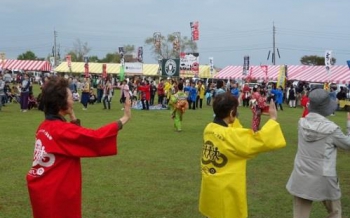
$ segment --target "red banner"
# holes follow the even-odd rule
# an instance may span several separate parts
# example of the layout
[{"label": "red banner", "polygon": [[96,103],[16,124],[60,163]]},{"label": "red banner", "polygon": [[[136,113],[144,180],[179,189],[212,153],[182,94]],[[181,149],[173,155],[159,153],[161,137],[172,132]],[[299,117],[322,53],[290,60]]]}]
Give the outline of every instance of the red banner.
[{"label": "red banner", "polygon": [[89,64],[87,63],[86,62],[84,66],[85,70],[85,77],[88,78],[89,76]]},{"label": "red banner", "polygon": [[102,77],[105,78],[107,77],[107,69],[106,71],[107,65],[106,64],[102,64]]},{"label": "red banner", "polygon": [[66,61],[69,68],[71,68],[71,55],[67,55],[66,57]]},{"label": "red banner", "polygon": [[194,41],[195,41],[199,40],[199,22],[197,21],[193,22],[190,22],[191,32],[193,42]]}]

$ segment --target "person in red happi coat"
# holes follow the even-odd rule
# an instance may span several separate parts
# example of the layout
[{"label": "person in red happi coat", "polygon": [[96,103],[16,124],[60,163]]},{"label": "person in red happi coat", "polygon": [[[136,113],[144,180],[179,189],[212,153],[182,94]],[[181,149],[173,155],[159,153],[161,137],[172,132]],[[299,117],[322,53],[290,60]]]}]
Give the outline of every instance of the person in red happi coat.
[{"label": "person in red happi coat", "polygon": [[[119,132],[131,117],[131,103],[128,97],[125,104],[124,114],[121,118],[101,127],[97,129],[91,129],[80,126],[80,120],[76,118],[73,109],[73,99],[71,91],[68,87],[68,82],[64,78],[52,77],[43,88],[43,92],[42,99],[44,107],[45,119],[37,128],[35,141],[33,163],[26,177],[33,214],[33,218],[81,218],[82,178],[80,158],[85,157],[93,157],[113,155],[117,155],[117,136]],[[69,117],[70,122],[67,122],[65,116]]]}]

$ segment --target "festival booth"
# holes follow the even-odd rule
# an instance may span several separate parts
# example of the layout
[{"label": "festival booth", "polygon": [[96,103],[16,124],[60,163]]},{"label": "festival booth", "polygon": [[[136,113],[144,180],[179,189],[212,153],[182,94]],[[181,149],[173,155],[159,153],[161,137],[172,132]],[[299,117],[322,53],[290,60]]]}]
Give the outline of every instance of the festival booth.
[{"label": "festival booth", "polygon": [[[136,75],[148,77],[160,77],[159,70],[159,64],[142,64],[142,69],[135,69],[140,67],[133,63],[132,62],[133,66],[128,67],[129,62],[124,64],[126,64],[125,71],[126,76],[134,76]],[[67,62],[63,62],[53,70],[58,73],[79,74],[85,74],[85,62],[71,62],[70,67],[69,67]],[[206,65],[200,65],[199,68],[198,78],[211,78],[217,73],[214,68],[213,74],[210,71],[210,67]],[[120,63],[106,63],[106,72],[109,74],[116,74],[116,75],[120,73]],[[89,63],[89,74],[102,74],[102,69],[103,63]],[[180,77],[194,77],[195,73],[192,71],[180,71]],[[133,67],[134,65],[134,70],[128,70]]]},{"label": "festival booth", "polygon": [[52,69],[51,64],[47,61],[27,60],[6,60],[5,64],[3,65],[3,69],[11,70],[12,71],[16,70],[17,71],[27,71],[46,72],[50,72]]},{"label": "festival booth", "polygon": [[[350,83],[350,71],[348,66],[344,65],[338,66],[336,65],[331,67],[329,72],[329,74],[324,66],[317,66],[295,65],[287,65],[287,76],[288,80],[292,80],[310,82],[319,82],[324,83],[328,82],[333,83],[344,83],[342,84]],[[243,66],[228,66],[224,68],[215,75],[214,78],[221,79],[245,79],[249,77],[254,80],[271,80],[276,81],[279,75],[280,67],[285,65],[268,65],[265,72],[262,66],[251,66],[249,70],[246,75],[243,75]]]}]

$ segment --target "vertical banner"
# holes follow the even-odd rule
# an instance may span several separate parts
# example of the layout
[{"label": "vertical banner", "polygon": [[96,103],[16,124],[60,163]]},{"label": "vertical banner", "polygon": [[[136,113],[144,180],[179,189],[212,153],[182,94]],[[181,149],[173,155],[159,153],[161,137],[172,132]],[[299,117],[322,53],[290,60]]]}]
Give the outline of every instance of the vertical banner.
[{"label": "vertical banner", "polygon": [[67,55],[66,57],[66,61],[69,68],[71,68],[71,55]]},{"label": "vertical banner", "polygon": [[120,67],[119,77],[120,81],[123,81],[125,78],[125,72],[124,65],[121,64]]},{"label": "vertical banner", "polygon": [[331,64],[332,55],[332,51],[328,50],[325,53],[325,64],[326,70],[328,74],[328,81],[330,81],[331,72],[330,69],[332,62]]},{"label": "vertical banner", "polygon": [[249,56],[244,56],[243,72],[243,75],[246,76],[248,72],[249,68]]},{"label": "vertical banner", "polygon": [[262,65],[260,66],[265,75],[265,82],[268,82],[268,66],[266,65]]},{"label": "vertical banner", "polygon": [[107,66],[104,62],[104,64],[102,64],[102,77],[105,78],[107,77]]},{"label": "vertical banner", "polygon": [[85,72],[85,76],[86,78],[89,77],[89,59],[86,55],[84,58],[85,65],[84,63]]},{"label": "vertical banner", "polygon": [[285,78],[286,80],[285,73],[285,67],[283,64],[281,67],[280,65],[279,74],[277,80],[277,86],[275,87],[280,87],[281,85],[284,90],[285,86]]},{"label": "vertical banner", "polygon": [[210,69],[210,73],[213,74],[214,68],[214,64],[213,57],[209,57],[209,63]]},{"label": "vertical banner", "polygon": [[52,69],[54,67],[54,63],[55,63],[54,57],[50,57],[50,62]]},{"label": "vertical banner", "polygon": [[197,21],[193,22],[190,22],[191,31],[192,41],[196,41],[199,40],[199,22]]},{"label": "vertical banner", "polygon": [[174,35],[174,39],[172,43],[173,43],[173,51],[178,54],[179,52],[180,54],[181,47],[180,42],[181,36],[180,32],[176,32],[172,35]]},{"label": "vertical banner", "polygon": [[154,45],[155,49],[159,54],[161,50],[161,34],[160,32],[156,32],[153,34],[154,40]]},{"label": "vertical banner", "polygon": [[143,47],[138,47],[138,60],[139,62],[143,62]]},{"label": "vertical banner", "polygon": [[350,60],[347,61],[347,63],[350,70]]}]

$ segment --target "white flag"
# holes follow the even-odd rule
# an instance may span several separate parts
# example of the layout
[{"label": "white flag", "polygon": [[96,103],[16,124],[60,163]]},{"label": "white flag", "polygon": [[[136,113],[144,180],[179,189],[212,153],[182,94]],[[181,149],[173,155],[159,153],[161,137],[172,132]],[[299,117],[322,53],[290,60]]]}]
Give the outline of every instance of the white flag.
[{"label": "white flag", "polygon": [[329,68],[331,65],[332,53],[333,52],[329,50],[325,52],[325,66]]},{"label": "white flag", "polygon": [[209,59],[210,71],[212,74],[214,70],[214,66],[213,57],[210,57]]}]

